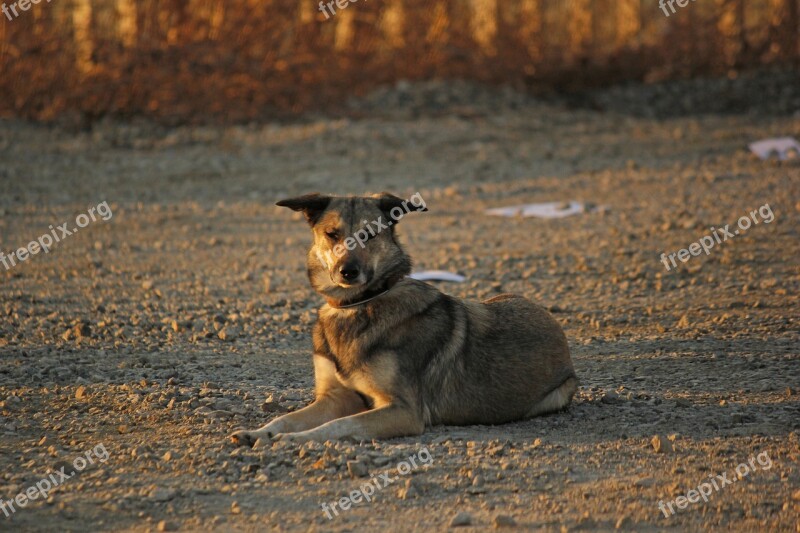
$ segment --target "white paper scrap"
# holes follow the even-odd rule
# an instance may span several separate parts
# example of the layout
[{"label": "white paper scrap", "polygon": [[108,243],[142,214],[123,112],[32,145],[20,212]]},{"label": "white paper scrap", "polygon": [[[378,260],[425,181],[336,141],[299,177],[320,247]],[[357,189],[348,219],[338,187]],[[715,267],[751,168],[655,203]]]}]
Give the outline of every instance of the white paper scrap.
[{"label": "white paper scrap", "polygon": [[763,160],[767,160],[776,156],[778,160],[784,161],[790,159],[792,156],[796,158],[800,156],[800,143],[794,138],[788,136],[783,138],[777,138],[767,139],[751,143],[749,146],[750,150]]},{"label": "white paper scrap", "polygon": [[586,212],[587,208],[583,203],[575,201],[568,202],[554,202],[527,204],[498,208],[489,209],[485,212],[490,215],[508,217],[512,218],[517,216],[526,217],[535,217],[549,219],[553,219],[562,218]]},{"label": "white paper scrap", "polygon": [[427,271],[421,271],[413,273],[407,277],[421,281],[445,281],[461,283],[465,281],[465,277],[458,274],[440,270],[429,270]]}]

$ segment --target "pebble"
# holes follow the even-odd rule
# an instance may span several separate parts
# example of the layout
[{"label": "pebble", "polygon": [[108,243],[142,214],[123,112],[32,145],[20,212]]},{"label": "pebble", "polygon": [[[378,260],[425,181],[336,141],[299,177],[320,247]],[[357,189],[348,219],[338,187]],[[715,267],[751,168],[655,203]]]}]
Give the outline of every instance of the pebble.
[{"label": "pebble", "polygon": [[516,526],[516,521],[509,515],[500,514],[494,517],[493,523],[495,528],[512,527]]},{"label": "pebble", "polygon": [[674,450],[671,442],[665,437],[661,435],[656,435],[651,439],[651,443],[655,452],[661,454],[665,454],[672,453]]},{"label": "pebble", "polygon": [[167,532],[178,531],[178,526],[174,522],[162,520],[157,524],[157,530],[160,532]]},{"label": "pebble", "polygon": [[172,500],[177,494],[177,490],[170,488],[156,488],[151,491],[150,496],[151,499],[158,502],[166,502]]},{"label": "pebble", "polygon": [[472,516],[468,512],[462,511],[456,514],[451,520],[449,525],[451,528],[458,527],[468,526],[472,524]]},{"label": "pebble", "polygon": [[354,478],[359,477],[366,477],[368,474],[368,467],[366,463],[362,461],[347,461],[347,469],[350,476]]}]

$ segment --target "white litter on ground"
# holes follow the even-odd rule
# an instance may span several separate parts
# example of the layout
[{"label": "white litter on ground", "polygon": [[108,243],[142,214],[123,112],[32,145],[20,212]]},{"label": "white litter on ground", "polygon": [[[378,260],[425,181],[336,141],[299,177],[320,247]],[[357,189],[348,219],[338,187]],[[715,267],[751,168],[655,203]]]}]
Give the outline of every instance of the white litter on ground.
[{"label": "white litter on ground", "polygon": [[783,161],[800,157],[800,143],[795,138],[789,137],[777,138],[766,139],[749,144],[749,149],[762,160],[767,160],[776,157],[778,160]]},{"label": "white litter on ground", "polygon": [[444,281],[461,283],[465,281],[465,277],[458,274],[440,270],[428,270],[426,271],[421,271],[413,273],[407,277],[421,281]]},{"label": "white litter on ground", "polygon": [[605,208],[592,206],[576,201],[568,202],[553,202],[528,204],[490,209],[486,210],[486,214],[495,216],[512,217],[535,217],[549,219],[553,219],[562,218],[582,213],[597,211]]}]

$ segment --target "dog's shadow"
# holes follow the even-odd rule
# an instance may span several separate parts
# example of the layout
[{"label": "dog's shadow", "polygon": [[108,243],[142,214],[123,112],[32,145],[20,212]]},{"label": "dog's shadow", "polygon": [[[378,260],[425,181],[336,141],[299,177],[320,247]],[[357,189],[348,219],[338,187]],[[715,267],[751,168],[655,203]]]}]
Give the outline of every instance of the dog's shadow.
[{"label": "dog's shadow", "polygon": [[438,426],[427,429],[424,441],[429,442],[447,438],[485,441],[490,440],[533,442],[537,439],[563,445],[582,443],[588,444],[639,439],[646,442],[655,435],[677,435],[696,440],[743,436],[784,436],[800,428],[800,371],[795,360],[788,356],[789,345],[762,349],[754,356],[751,341],[707,338],[702,340],[670,339],[608,342],[572,347],[573,357],[581,385],[570,406],[564,411],[513,423],[495,426]]}]

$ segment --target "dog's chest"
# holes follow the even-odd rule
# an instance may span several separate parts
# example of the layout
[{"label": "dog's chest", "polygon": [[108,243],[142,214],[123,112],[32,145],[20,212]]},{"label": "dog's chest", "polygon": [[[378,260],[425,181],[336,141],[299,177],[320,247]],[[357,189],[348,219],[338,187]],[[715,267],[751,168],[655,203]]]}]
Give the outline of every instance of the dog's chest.
[{"label": "dog's chest", "polygon": [[342,376],[350,376],[360,368],[369,358],[371,346],[373,345],[372,333],[368,319],[363,314],[352,311],[335,310],[327,313],[321,313],[319,324],[325,347],[334,360],[338,373]]}]

